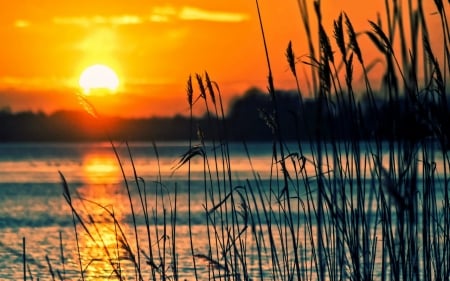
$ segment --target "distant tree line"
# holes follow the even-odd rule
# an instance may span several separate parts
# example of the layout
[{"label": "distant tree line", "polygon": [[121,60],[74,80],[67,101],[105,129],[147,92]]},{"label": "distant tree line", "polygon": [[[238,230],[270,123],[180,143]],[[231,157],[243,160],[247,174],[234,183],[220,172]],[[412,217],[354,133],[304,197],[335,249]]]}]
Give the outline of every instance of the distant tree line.
[{"label": "distant tree line", "polygon": [[[206,139],[218,138],[239,141],[263,141],[272,139],[275,126],[279,126],[281,134],[285,140],[305,140],[318,137],[322,139],[342,139],[355,138],[360,140],[377,138],[384,139],[392,138],[418,140],[433,135],[433,125],[444,132],[450,132],[448,109],[433,113],[433,107],[428,106],[431,112],[423,112],[414,105],[407,106],[401,98],[393,102],[380,99],[370,101],[362,99],[354,103],[330,99],[306,99],[301,103],[297,94],[289,91],[277,91],[278,103],[277,116],[270,96],[258,89],[253,88],[231,102],[226,118],[206,114],[202,117],[195,117],[191,120],[184,116],[132,119],[113,117],[95,117],[81,111],[59,111],[48,115],[41,112],[23,112],[13,113],[8,107],[0,111],[0,142],[28,141],[33,142],[103,141],[108,139],[134,141],[147,141],[151,140],[166,141],[187,140],[190,136],[197,139],[199,134]],[[437,116],[429,119],[430,115]]]}]

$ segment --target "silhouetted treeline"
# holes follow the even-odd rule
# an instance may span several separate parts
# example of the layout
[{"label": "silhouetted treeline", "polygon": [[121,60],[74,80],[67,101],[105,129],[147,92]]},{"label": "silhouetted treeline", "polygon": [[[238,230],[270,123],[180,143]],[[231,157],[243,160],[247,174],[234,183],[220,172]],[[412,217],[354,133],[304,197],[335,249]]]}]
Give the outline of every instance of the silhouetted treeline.
[{"label": "silhouetted treeline", "polygon": [[5,112],[0,113],[0,140],[3,142],[10,142],[25,141],[38,142],[42,141],[49,142],[53,141],[58,142],[103,141],[110,139],[134,141],[157,140],[182,140],[189,136],[189,119],[179,116],[171,118],[159,118],[129,119],[114,117],[94,117],[83,111],[59,111],[50,115],[46,115],[42,113],[22,112],[13,114]]},{"label": "silhouetted treeline", "polygon": [[[218,138],[232,140],[263,141],[272,139],[274,128],[278,125],[284,140],[304,140],[317,138],[326,139],[343,139],[354,138],[359,140],[376,138],[385,139],[392,138],[417,140],[432,135],[434,125],[445,132],[447,121],[440,124],[432,124],[437,120],[426,117],[433,115],[432,108],[426,112],[416,105],[409,105],[403,100],[387,102],[382,99],[353,102],[325,99],[305,99],[301,105],[297,93],[286,91],[277,92],[278,118],[270,96],[257,89],[250,89],[242,96],[232,101],[225,119],[211,115],[202,117],[196,117],[192,120],[184,116],[131,119],[112,117],[94,117],[85,112],[61,111],[49,115],[42,113],[25,112],[13,113],[9,110],[0,111],[0,141],[5,142],[28,141],[102,141],[110,139],[118,140],[139,141],[159,140],[164,141],[186,140],[191,136],[198,139],[199,131],[205,139]],[[444,120],[449,120],[448,110],[439,110],[435,115]]]},{"label": "silhouetted treeline", "polygon": [[316,139],[333,140],[351,139],[360,140],[372,140],[376,138],[380,140],[407,140],[416,141],[431,137],[445,138],[443,142],[450,143],[450,112],[448,104],[437,104],[431,95],[421,97],[402,97],[394,99],[383,96],[362,96],[357,100],[353,97],[326,97],[300,100],[297,92],[287,91],[280,91],[276,93],[278,108],[278,121],[271,97],[257,89],[250,89],[245,95],[232,102],[227,118],[227,122],[230,128],[230,135],[232,139],[240,139],[252,140],[269,139],[273,137],[274,127],[278,124],[282,137],[286,140],[312,140]]}]

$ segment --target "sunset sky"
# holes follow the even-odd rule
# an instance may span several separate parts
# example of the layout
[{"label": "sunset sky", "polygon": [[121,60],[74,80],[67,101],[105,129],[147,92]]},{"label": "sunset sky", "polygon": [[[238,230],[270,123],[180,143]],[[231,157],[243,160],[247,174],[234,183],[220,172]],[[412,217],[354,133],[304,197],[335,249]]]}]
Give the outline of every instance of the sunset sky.
[{"label": "sunset sky", "polygon": [[[106,64],[118,74],[120,84],[116,94],[89,97],[99,113],[131,117],[184,115],[188,113],[185,90],[187,77],[191,74],[208,72],[213,80],[219,84],[226,104],[233,97],[253,86],[265,89],[267,72],[255,1],[245,0],[189,0],[155,1],[133,0],[127,1],[93,0],[64,1],[48,0],[16,0],[1,3],[0,16],[0,108],[10,107],[14,111],[30,110],[50,113],[62,109],[82,109],[76,96],[80,92],[78,81],[83,69],[95,64]],[[261,0],[260,2],[273,69],[276,87],[284,89],[294,88],[294,81],[291,77],[285,57],[286,46],[291,39],[297,56],[307,55],[306,41],[296,0],[275,1],[271,0]],[[383,8],[384,1],[322,0],[324,25],[331,30],[333,20],[337,17],[340,11],[346,11],[358,32],[369,29],[367,19],[376,20],[377,12]],[[439,40],[440,34],[433,34],[435,40]],[[437,20],[430,23],[439,26]],[[436,11],[430,8],[429,15]]]}]

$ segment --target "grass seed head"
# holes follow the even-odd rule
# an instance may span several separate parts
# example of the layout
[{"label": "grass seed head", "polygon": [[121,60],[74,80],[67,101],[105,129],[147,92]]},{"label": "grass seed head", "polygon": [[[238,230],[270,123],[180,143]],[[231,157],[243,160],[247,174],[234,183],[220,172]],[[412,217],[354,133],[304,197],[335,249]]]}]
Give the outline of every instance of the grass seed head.
[{"label": "grass seed head", "polygon": [[192,109],[193,103],[193,93],[192,80],[192,76],[190,75],[187,82],[187,86],[186,88],[188,100],[189,105]]},{"label": "grass seed head", "polygon": [[362,52],[361,51],[359,45],[357,41],[357,37],[352,24],[348,16],[344,12],[345,19],[345,23],[347,27],[347,32],[349,36],[350,44],[350,46],[356,55],[360,63],[363,64]]},{"label": "grass seed head", "polygon": [[205,78],[208,91],[210,95],[211,99],[214,105],[216,103],[215,94],[209,75],[206,71],[205,74]]},{"label": "grass seed head", "polygon": [[286,57],[288,61],[289,66],[291,71],[295,78],[296,77],[297,77],[295,61],[295,55],[292,48],[292,43],[293,42],[289,41],[288,46],[286,50]]},{"label": "grass seed head", "polygon": [[334,36],[338,47],[340,51],[343,58],[345,59],[346,55],[345,39],[344,36],[342,20],[342,13],[341,13],[338,18],[338,19],[334,21]]},{"label": "grass seed head", "polygon": [[201,76],[200,74],[196,74],[196,77],[197,81],[200,91],[200,96],[205,99],[206,99],[206,92],[202,77]]}]

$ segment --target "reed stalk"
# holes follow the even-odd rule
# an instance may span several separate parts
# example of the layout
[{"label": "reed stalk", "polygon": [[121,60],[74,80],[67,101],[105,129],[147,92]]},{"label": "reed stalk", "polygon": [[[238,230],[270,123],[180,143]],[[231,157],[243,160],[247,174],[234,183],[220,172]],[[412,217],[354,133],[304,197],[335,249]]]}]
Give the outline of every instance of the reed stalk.
[{"label": "reed stalk", "polygon": [[[262,179],[253,166],[252,157],[245,137],[242,142],[254,178],[241,180],[233,177],[232,156],[228,134],[233,128],[228,128],[219,88],[207,74],[194,76],[199,90],[194,91],[191,76],[186,84],[190,118],[190,133],[187,151],[181,156],[173,172],[187,165],[187,179],[189,246],[195,280],[334,280],[446,280],[450,274],[450,201],[448,187],[450,128],[448,124],[447,79],[450,69],[449,32],[445,5],[440,1],[435,1],[436,10],[441,22],[443,46],[432,47],[422,1],[385,1],[386,23],[380,19],[368,21],[366,27],[355,27],[347,13],[341,13],[333,23],[333,43],[322,20],[321,1],[314,1],[312,14],[305,0],[298,0],[300,15],[307,35],[308,61],[299,66],[292,42],[287,43],[286,59],[296,84],[297,105],[289,121],[281,117],[287,110],[275,86],[261,9],[257,0],[256,7],[268,71],[268,92],[272,111],[263,113],[264,120],[272,130],[270,174],[268,179]],[[132,192],[115,145],[111,143],[123,175],[131,210],[135,244],[131,246],[112,211],[103,206],[114,222],[117,238],[126,249],[135,268],[136,279],[144,280],[145,268],[139,254],[145,255],[152,280],[179,280],[183,272],[177,258],[178,184],[173,195],[166,192],[161,175],[158,151],[155,144],[157,186],[150,196],[134,165],[131,147],[126,143],[146,228],[145,234],[139,233],[136,215],[139,211],[133,204]],[[192,200],[194,181],[191,161],[199,157],[203,170],[200,186],[203,190],[205,241],[196,241],[193,233]],[[70,207],[76,237],[81,278],[85,279],[77,231],[83,231],[100,245],[105,244],[95,237],[74,205],[67,183],[61,173],[65,198]],[[379,52],[379,58],[369,63],[360,44],[360,36],[366,36]],[[195,124],[192,108],[201,100],[206,108],[207,123]],[[285,135],[285,122],[293,122],[298,130],[292,147]],[[372,81],[369,74],[375,64],[382,64],[381,81]],[[298,68],[306,66],[311,74],[307,82],[298,77]],[[147,235],[148,255],[141,247],[139,235]],[[354,78],[355,66],[361,69],[362,86]],[[24,281],[26,277],[25,239],[23,245]],[[300,86],[312,84],[311,93],[306,94]],[[405,126],[413,126],[418,129],[407,136]],[[435,56],[435,48],[442,48],[443,58]],[[374,89],[375,82],[381,82],[381,94]],[[198,242],[205,246],[205,252],[197,251]],[[115,274],[121,279],[120,268],[113,266]],[[315,32],[319,35],[317,43],[311,38]],[[373,119],[376,125],[371,128],[368,118]],[[61,249],[61,262],[64,270],[64,255]],[[208,262],[209,268],[201,268],[202,262]],[[151,230],[151,216],[156,227]],[[113,256],[105,249],[108,259]]]}]

